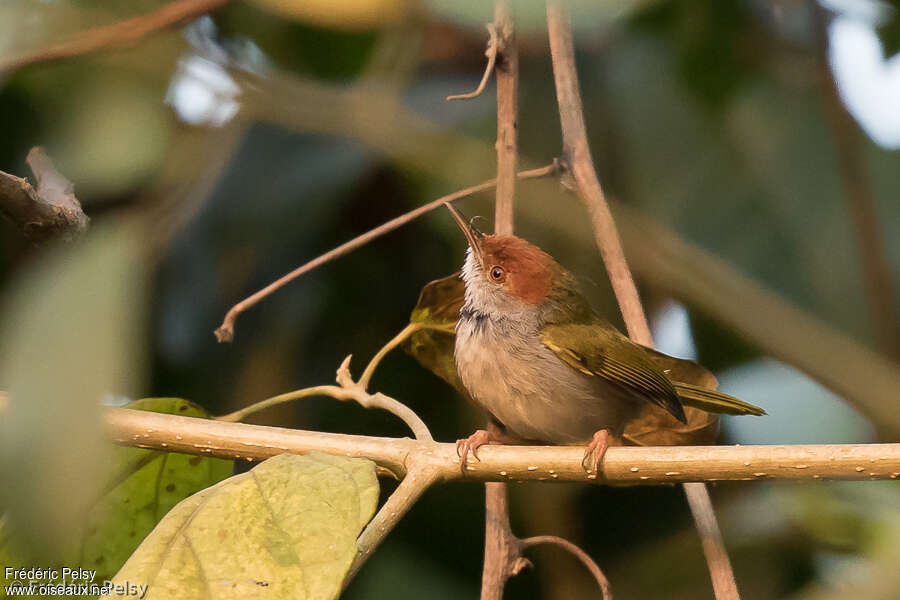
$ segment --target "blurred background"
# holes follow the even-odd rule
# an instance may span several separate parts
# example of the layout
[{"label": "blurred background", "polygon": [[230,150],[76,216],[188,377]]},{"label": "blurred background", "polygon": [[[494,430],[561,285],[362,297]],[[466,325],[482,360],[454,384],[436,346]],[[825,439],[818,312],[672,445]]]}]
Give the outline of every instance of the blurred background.
[{"label": "blurred background", "polygon": [[[301,263],[426,201],[493,176],[496,117],[493,82],[479,98],[448,103],[445,96],[474,89],[481,77],[492,2],[438,0],[254,0],[216,4],[209,15],[135,35],[130,42],[54,59],[55,44],[94,37],[100,27],[153,13],[166,3],[149,0],[114,5],[93,0],[7,0],[0,5],[0,170],[25,177],[27,150],[40,144],[67,178],[92,221],[89,233],[74,247],[34,246],[13,224],[0,220],[0,291],[4,305],[0,388],[30,392],[31,407],[0,429],[6,494],[66,514],[57,501],[83,487],[96,397],[113,404],[146,396],[183,396],[217,415],[295,388],[332,382],[337,365],[352,352],[354,373],[406,323],[422,286],[459,268],[466,244],[447,214],[439,210],[309,274],[238,318],[233,344],[217,344],[212,334],[231,305]],[[663,352],[698,360],[717,373],[722,390],[765,408],[769,417],[723,419],[721,443],[766,444],[898,441],[900,274],[900,13],[896,2],[767,0],[631,0],[573,4],[579,72],[593,153]],[[900,598],[900,487],[894,481],[807,484],[729,483],[711,489],[744,599]],[[512,521],[518,535],[557,534],[581,544],[605,570],[618,598],[711,598],[707,571],[681,488],[523,484],[511,486]],[[482,561],[483,487],[456,482],[429,490],[347,589],[344,598],[475,598]],[[553,180],[519,183],[516,230],[580,275],[599,314],[621,323],[580,202]],[[519,131],[522,168],[548,164],[561,150],[542,2],[515,1],[521,66]],[[412,406],[442,442],[466,436],[484,421],[450,387],[398,350],[385,358],[371,386]],[[336,432],[404,436],[407,430],[392,416],[322,397],[253,415],[252,422]],[[509,581],[506,598],[596,598],[594,582],[573,558],[551,548],[530,551],[536,567]],[[492,193],[457,203],[491,230]]]}]

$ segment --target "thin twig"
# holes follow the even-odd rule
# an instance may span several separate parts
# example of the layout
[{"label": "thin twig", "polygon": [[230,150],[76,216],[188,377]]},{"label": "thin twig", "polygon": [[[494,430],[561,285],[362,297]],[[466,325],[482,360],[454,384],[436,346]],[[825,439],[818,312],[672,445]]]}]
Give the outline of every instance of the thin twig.
[{"label": "thin twig", "polygon": [[[514,23],[505,0],[495,0],[493,30],[496,34],[497,40],[495,51],[499,59],[496,70],[497,82],[497,138],[495,147],[497,156],[497,185],[495,193],[495,234],[512,235],[514,230],[514,205],[517,161],[518,75],[518,55]],[[508,504],[508,493],[505,483],[490,482],[485,484],[485,530],[484,557],[480,600],[501,600],[506,581],[521,570],[528,563],[521,556],[519,541],[511,529]]]},{"label": "thin twig", "polygon": [[225,4],[229,0],[177,0],[159,8],[153,12],[80,32],[74,38],[25,55],[16,56],[0,61],[0,72],[19,68],[34,63],[88,54],[105,47],[131,44],[155,31],[196,18]]},{"label": "thin twig", "polygon": [[580,446],[532,446],[486,445],[479,449],[479,459],[469,461],[465,476],[461,472],[455,443],[439,443],[434,441],[338,434],[221,421],[117,408],[104,409],[108,435],[113,441],[123,445],[230,459],[262,460],[285,452],[301,454],[316,451],[337,455],[368,458],[398,478],[406,476],[414,459],[436,469],[439,481],[572,481],[597,484],[618,483],[654,485],[700,481],[751,481],[900,480],[900,443],[885,444],[728,446],[611,447],[605,456],[600,475],[586,473],[581,465],[584,449]]},{"label": "thin twig", "polygon": [[[563,158],[570,170],[575,187],[591,218],[595,238],[630,337],[636,342],[649,346],[653,345],[649,325],[623,251],[617,229],[594,168],[587,137],[576,67],[571,21],[565,0],[547,0],[547,18],[552,61],[563,137]],[[709,568],[714,591],[718,600],[737,600],[739,595],[731,566],[705,485],[685,486],[685,491],[702,543]]]},{"label": "thin twig", "polygon": [[[379,237],[386,234],[451,201],[493,188],[496,184],[496,178],[452,193],[432,201],[391,220],[329,251],[299,267],[236,304],[228,311],[221,326],[214,332],[219,342],[230,342],[233,338],[235,321],[239,315],[282,287],[306,273],[337,258],[341,257]],[[554,164],[539,168],[520,172],[517,177],[523,179],[542,177],[553,174],[558,170],[555,162]]]},{"label": "thin twig", "polygon": [[519,540],[523,549],[542,544],[549,544],[556,545],[564,549],[579,559],[592,574],[601,590],[602,596],[604,600],[612,600],[612,596],[608,580],[600,568],[596,563],[586,552],[576,545],[566,539],[556,536],[545,535],[541,536],[535,536]]},{"label": "thin twig", "polygon": [[225,422],[238,422],[250,415],[270,407],[312,396],[329,396],[339,400],[353,400],[365,408],[378,408],[391,413],[404,421],[413,432],[417,440],[433,440],[429,430],[417,414],[404,404],[382,393],[370,394],[358,383],[353,381],[349,371],[349,364],[352,355],[348,355],[337,371],[338,386],[331,385],[315,386],[282,394],[260,401],[242,409],[217,418],[217,420]]},{"label": "thin twig", "polygon": [[809,1],[816,44],[816,53],[819,84],[823,92],[827,122],[833,138],[843,185],[843,194],[855,226],[856,239],[864,276],[866,295],[870,306],[873,328],[881,349],[896,359],[900,359],[900,327],[890,265],[885,249],[882,228],[878,218],[871,185],[861,153],[863,149],[862,139],[856,123],[843,104],[832,72],[828,62],[828,40],[825,10],[816,0]]},{"label": "thin twig", "polygon": [[495,198],[495,234],[512,235],[514,228],[514,204],[518,157],[517,136],[519,63],[514,23],[505,0],[495,0],[494,26],[498,36],[498,62],[496,67],[497,89],[497,137],[496,141],[497,161],[497,182]]},{"label": "thin twig", "polygon": [[494,71],[498,52],[498,34],[494,24],[487,24],[486,27],[489,33],[489,38],[485,55],[489,58],[481,80],[479,84],[474,91],[467,93],[449,95],[445,98],[448,101],[474,98],[480,95],[484,90],[492,72]]},{"label": "thin twig", "polygon": [[410,323],[399,333],[380,349],[368,364],[358,382],[358,384],[364,391],[367,390],[369,383],[374,372],[381,360],[390,352],[406,340],[409,336],[418,331],[425,329],[444,331],[452,334],[456,328],[454,326],[436,325],[421,323]]}]

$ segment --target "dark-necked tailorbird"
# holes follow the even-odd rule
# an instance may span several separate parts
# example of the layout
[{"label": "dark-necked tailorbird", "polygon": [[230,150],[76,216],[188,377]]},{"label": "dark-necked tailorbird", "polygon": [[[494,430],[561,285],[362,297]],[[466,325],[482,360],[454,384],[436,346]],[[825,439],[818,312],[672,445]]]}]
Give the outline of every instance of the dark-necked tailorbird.
[{"label": "dark-necked tailorbird", "polygon": [[474,401],[492,415],[492,425],[461,441],[458,446],[463,470],[470,450],[474,455],[481,444],[511,441],[532,441],[556,444],[588,444],[583,467],[595,473],[609,444],[609,435],[620,436],[629,420],[636,417],[644,401],[655,404],[682,422],[686,422],[683,406],[692,406],[709,412],[748,415],[764,415],[764,410],[728,395],[687,383],[672,380],[653,357],[657,352],[634,342],[594,314],[573,276],[540,248],[514,235],[483,235],[448,203],[448,207],[469,244],[461,275],[465,285],[465,296],[456,328],[455,359],[460,379]]}]

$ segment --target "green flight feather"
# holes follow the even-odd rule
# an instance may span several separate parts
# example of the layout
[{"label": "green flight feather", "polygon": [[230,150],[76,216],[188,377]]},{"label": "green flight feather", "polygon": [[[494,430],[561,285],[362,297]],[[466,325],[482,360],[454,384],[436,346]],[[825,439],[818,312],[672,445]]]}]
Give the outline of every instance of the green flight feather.
[{"label": "green flight feather", "polygon": [[561,360],[573,368],[587,375],[599,377],[632,393],[636,398],[648,401],[661,407],[683,423],[686,419],[679,397],[672,383],[644,352],[642,347],[633,343],[613,328],[596,323],[573,323],[545,326],[542,332],[542,342]]},{"label": "green flight feather", "polygon": [[684,405],[694,407],[711,413],[735,415],[747,415],[762,416],[768,414],[761,408],[723,393],[684,383],[674,382],[674,386],[679,398]]}]

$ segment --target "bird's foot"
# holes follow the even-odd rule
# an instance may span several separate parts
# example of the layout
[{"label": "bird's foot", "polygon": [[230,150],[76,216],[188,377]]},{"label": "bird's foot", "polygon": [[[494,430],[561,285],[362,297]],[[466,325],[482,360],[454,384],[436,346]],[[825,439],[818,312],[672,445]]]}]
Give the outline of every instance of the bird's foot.
[{"label": "bird's foot", "polygon": [[476,431],[468,437],[457,441],[456,449],[460,460],[460,467],[464,476],[466,473],[466,468],[468,461],[468,456],[470,452],[475,459],[478,460],[477,450],[483,445],[490,444],[502,444],[510,442],[515,440],[511,436],[506,435],[502,427],[491,422],[487,429]]},{"label": "bird's foot", "polygon": [[582,466],[587,473],[599,474],[599,466],[605,455],[609,447],[609,431],[605,428],[594,433],[586,449],[582,462]]}]

